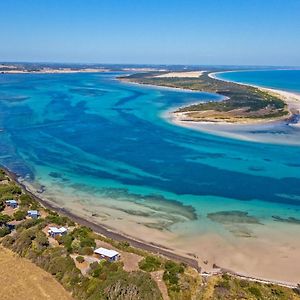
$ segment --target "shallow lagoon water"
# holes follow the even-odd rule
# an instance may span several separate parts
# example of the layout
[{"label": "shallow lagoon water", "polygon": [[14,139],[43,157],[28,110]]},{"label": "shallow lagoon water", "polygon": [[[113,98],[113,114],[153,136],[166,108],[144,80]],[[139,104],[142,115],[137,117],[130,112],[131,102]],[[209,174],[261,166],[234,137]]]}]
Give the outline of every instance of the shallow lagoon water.
[{"label": "shallow lagoon water", "polygon": [[[300,219],[300,146],[256,143],[220,137],[175,126],[166,121],[162,116],[170,108],[194,102],[221,99],[216,95],[155,88],[119,82],[116,78],[117,73],[97,74],[36,74],[0,75],[0,90],[0,163],[20,175],[35,189],[42,185],[46,187],[43,197],[103,224],[128,234],[135,234],[132,229],[143,232],[143,228],[157,232],[153,237],[157,243],[164,244],[164,234],[178,246],[180,237],[197,237],[210,232],[238,242],[241,238],[255,236],[255,230],[261,226],[295,226],[291,229],[298,231],[298,225],[288,222],[289,218]],[[217,213],[223,211],[232,211],[232,226],[224,225],[224,214],[220,213],[220,219],[207,217],[207,213]],[[257,220],[257,224],[241,220],[243,215],[235,211],[246,213]],[[283,222],[276,221],[272,216],[279,216]]]}]

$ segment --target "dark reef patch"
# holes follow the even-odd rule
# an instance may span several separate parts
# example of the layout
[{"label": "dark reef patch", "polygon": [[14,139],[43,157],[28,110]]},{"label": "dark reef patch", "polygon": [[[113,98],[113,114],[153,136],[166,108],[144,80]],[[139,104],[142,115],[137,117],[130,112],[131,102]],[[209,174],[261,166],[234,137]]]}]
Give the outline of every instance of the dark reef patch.
[{"label": "dark reef patch", "polygon": [[220,212],[211,213],[207,214],[207,216],[211,221],[216,222],[227,225],[238,223],[243,224],[261,224],[258,218],[248,215],[248,212],[240,211],[218,211]]},{"label": "dark reef patch", "polygon": [[299,224],[300,226],[300,219],[295,218],[293,217],[283,218],[279,216],[272,216],[273,220],[278,222],[282,222],[294,224]]},{"label": "dark reef patch", "polygon": [[75,93],[81,95],[81,96],[96,97],[104,95],[107,92],[105,91],[100,89],[94,88],[72,88],[68,90],[72,93]]}]

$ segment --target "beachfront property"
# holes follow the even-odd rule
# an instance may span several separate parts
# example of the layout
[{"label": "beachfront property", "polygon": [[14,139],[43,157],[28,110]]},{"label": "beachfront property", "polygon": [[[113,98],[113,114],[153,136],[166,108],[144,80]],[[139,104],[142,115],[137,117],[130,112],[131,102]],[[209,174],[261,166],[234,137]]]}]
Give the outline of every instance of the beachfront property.
[{"label": "beachfront property", "polygon": [[59,228],[55,227],[49,227],[48,232],[49,236],[54,237],[52,238],[56,238],[56,237],[65,235],[67,233],[67,229],[64,227]]},{"label": "beachfront property", "polygon": [[28,210],[27,214],[28,216],[29,217],[33,219],[37,219],[40,215],[38,211],[36,210]]},{"label": "beachfront property", "polygon": [[98,258],[107,260],[108,261],[113,262],[118,260],[120,256],[119,252],[118,252],[114,250],[110,250],[102,247],[95,250],[94,249],[94,253]]},{"label": "beachfront property", "polygon": [[8,206],[12,208],[17,208],[18,206],[18,202],[16,200],[12,199],[10,200],[6,200],[5,202],[6,206]]}]

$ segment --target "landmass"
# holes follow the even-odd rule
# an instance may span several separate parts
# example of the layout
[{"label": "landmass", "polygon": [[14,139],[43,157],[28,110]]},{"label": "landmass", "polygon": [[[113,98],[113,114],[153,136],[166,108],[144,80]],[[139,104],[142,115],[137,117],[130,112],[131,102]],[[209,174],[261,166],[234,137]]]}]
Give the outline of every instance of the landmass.
[{"label": "landmass", "polygon": [[179,108],[173,112],[173,118],[177,121],[208,122],[211,123],[244,123],[248,124],[281,120],[292,120],[299,114],[300,108],[300,97],[291,93],[262,88],[219,80],[209,71],[188,72],[184,71],[176,72],[159,72],[155,72],[137,73],[132,75],[119,77],[123,81],[135,83],[159,86],[212,93],[216,93],[224,97],[218,101],[213,101],[198,103]]},{"label": "landmass", "polygon": [[52,74],[58,73],[56,74],[75,73],[87,73],[106,72],[111,70],[104,67],[100,67],[94,66],[96,67],[84,66],[70,66],[62,65],[48,64],[50,65],[42,64],[24,64],[20,63],[10,64],[4,63],[0,65],[0,74],[22,74],[33,73],[44,74],[42,73],[48,74]]},{"label": "landmass", "polygon": [[[203,272],[198,268],[193,267],[192,260],[185,260],[179,256],[168,257],[169,253],[163,249],[159,253],[156,246],[144,249],[141,243],[134,244],[134,240],[125,239],[120,235],[113,234],[114,239],[108,236],[110,231],[97,232],[88,226],[89,221],[64,214],[63,210],[55,211],[40,199],[29,192],[19,183],[15,181],[13,174],[0,169],[0,245],[10,250],[0,249],[0,262],[7,261],[8,270],[1,267],[2,282],[6,282],[18,280],[18,289],[28,284],[32,289],[39,281],[31,283],[34,275],[38,276],[39,272],[46,272],[60,283],[66,290],[65,294],[57,288],[51,292],[61,294],[62,296],[43,295],[38,299],[68,299],[70,293],[74,299],[112,299],[150,300],[163,299],[197,299],[201,300],[218,299],[292,299],[296,300],[300,299],[300,286],[278,285],[265,281],[253,278],[246,278],[215,266],[215,274],[210,274]],[[117,251],[120,255],[120,259],[112,262],[95,256],[94,250],[99,247]],[[18,291],[15,291],[15,285],[5,285],[5,295],[10,298],[3,297],[0,299],[20,299]],[[31,275],[23,278],[11,272],[21,265],[32,270]],[[235,215],[238,221],[257,222],[250,216],[235,211],[230,213]],[[53,237],[49,232],[53,226],[64,229],[65,234]],[[34,218],[28,215],[33,211],[38,212],[38,216]],[[221,218],[228,215],[220,211]],[[49,280],[46,285],[57,284]],[[11,208],[7,203],[15,204]],[[24,287],[24,294],[28,290]],[[8,201],[14,198],[14,202]],[[212,219],[217,215],[211,215]]]},{"label": "landmass", "polygon": [[71,294],[58,283],[53,276],[37,266],[29,260],[18,255],[12,251],[0,246],[0,281],[6,284],[2,284],[0,290],[0,299],[5,300],[24,299],[29,299],[68,300],[72,300]]}]

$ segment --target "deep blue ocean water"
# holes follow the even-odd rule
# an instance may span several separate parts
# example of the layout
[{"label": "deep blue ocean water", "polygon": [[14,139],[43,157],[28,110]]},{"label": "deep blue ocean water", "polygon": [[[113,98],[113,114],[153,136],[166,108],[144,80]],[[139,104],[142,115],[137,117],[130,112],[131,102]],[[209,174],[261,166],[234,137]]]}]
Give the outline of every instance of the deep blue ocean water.
[{"label": "deep blue ocean water", "polygon": [[300,70],[261,70],[259,71],[246,71],[234,72],[218,73],[217,76],[218,78],[237,82],[256,85],[270,88],[281,89],[293,92],[300,93]]},{"label": "deep blue ocean water", "polygon": [[[43,185],[49,190],[53,187],[61,188],[60,200],[68,206],[63,194],[66,187],[76,191],[84,191],[96,199],[105,196],[141,199],[151,202],[151,197],[158,199],[179,201],[180,203],[192,205],[196,210],[200,220],[205,221],[207,212],[216,212],[224,210],[240,210],[270,221],[273,215],[300,218],[300,147],[296,146],[257,143],[220,137],[191,130],[170,124],[162,116],[167,110],[187,103],[221,99],[216,95],[154,88],[119,82],[116,78],[117,73],[104,73],[102,74],[14,74],[0,75],[0,163],[28,180]],[[266,72],[251,72],[256,76],[254,81],[250,72],[227,73],[220,75],[222,78],[300,91],[299,81],[291,83],[290,78],[299,78],[300,71],[270,71]]]}]

